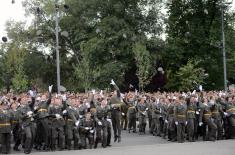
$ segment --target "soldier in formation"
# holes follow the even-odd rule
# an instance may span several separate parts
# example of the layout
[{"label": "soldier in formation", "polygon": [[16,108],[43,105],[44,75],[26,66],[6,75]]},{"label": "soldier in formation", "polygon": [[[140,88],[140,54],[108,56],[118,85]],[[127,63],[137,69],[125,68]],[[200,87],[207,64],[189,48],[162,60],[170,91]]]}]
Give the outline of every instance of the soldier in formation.
[{"label": "soldier in formation", "polygon": [[23,150],[25,154],[31,153],[33,149],[38,150],[52,151],[59,150],[96,149],[100,143],[103,148],[111,146],[112,128],[113,130],[114,142],[121,142],[121,135],[122,129],[130,133],[146,134],[148,127],[151,135],[161,137],[170,141],[182,143],[186,141],[193,142],[197,140],[212,141],[224,139],[235,138],[235,97],[234,93],[214,92],[196,91],[184,93],[175,92],[173,93],[140,93],[132,91],[122,94],[115,82],[111,79],[111,84],[114,91],[110,93],[92,90],[85,94],[64,92],[61,94],[52,94],[52,86],[50,86],[47,93],[39,94],[35,89],[31,89],[28,93],[18,95],[8,94],[2,95],[0,101],[0,151],[4,154],[9,154],[11,150],[11,138],[13,135],[13,151],[19,151]]}]

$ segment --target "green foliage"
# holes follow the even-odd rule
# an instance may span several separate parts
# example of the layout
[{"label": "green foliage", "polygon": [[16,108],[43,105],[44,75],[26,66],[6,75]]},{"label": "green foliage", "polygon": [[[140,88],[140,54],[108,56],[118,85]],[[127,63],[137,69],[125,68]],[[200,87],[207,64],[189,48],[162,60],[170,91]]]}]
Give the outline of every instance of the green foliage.
[{"label": "green foliage", "polygon": [[203,68],[198,67],[196,66],[200,63],[198,61],[194,62],[191,60],[189,60],[187,64],[184,66],[180,67],[180,68],[176,75],[177,79],[177,81],[174,81],[178,83],[178,87],[180,91],[189,91],[193,89],[200,84],[203,84],[204,82],[205,77],[205,73]]},{"label": "green foliage", "polygon": [[17,71],[12,79],[12,85],[13,89],[17,92],[23,92],[27,91],[28,87],[28,82],[27,77],[24,72],[22,67],[19,67]]},{"label": "green foliage", "polygon": [[[157,79],[159,75],[154,73],[157,67],[162,66],[165,72],[167,79],[167,85],[164,87],[170,90],[187,90],[193,87],[192,81],[199,83],[205,82],[204,85],[206,89],[221,89],[223,86],[223,71],[222,54],[220,46],[221,34],[221,13],[220,6],[221,0],[209,0],[197,1],[175,0],[170,1],[154,0],[111,0],[107,1],[101,0],[59,0],[60,23],[59,23],[61,30],[59,34],[61,77],[61,84],[67,88],[73,90],[86,90],[92,88],[99,88],[104,89],[108,87],[111,79],[114,79],[117,84],[122,88],[127,88],[130,83],[134,83],[142,89],[147,88],[149,83],[153,85],[153,77]],[[55,40],[54,27],[55,29],[55,9],[54,0],[25,0],[24,5],[27,15],[34,17],[31,25],[25,26],[25,23],[11,21],[7,22],[6,29],[8,34],[9,42],[1,45],[0,52],[0,87],[5,87],[9,88],[13,85],[16,90],[19,86],[23,91],[26,82],[32,84],[39,83],[38,87],[47,89],[47,85],[52,84],[56,85],[56,61]],[[225,28],[228,75],[228,79],[233,78],[235,71],[234,67],[235,57],[234,50],[235,48],[234,13],[227,6],[224,8],[225,18]],[[161,13],[165,2],[167,2],[168,15],[168,19]],[[160,39],[165,27],[166,29],[166,41]],[[209,77],[205,81],[200,73],[208,73]],[[70,8],[65,13],[63,9],[63,4],[67,4]],[[38,15],[36,12],[36,7],[42,8]],[[63,31],[67,31],[69,36],[63,35]]]},{"label": "green foliage", "polygon": [[[181,67],[185,66],[189,59],[199,60],[198,67],[205,69],[205,72],[209,74],[209,76],[205,84],[206,89],[223,89],[223,71],[222,54],[220,46],[221,42],[221,8],[220,6],[222,1],[215,0],[193,1],[175,0],[168,3],[169,12],[169,18],[167,24],[167,34],[168,32],[167,45],[163,58],[167,70],[171,72],[169,76],[173,79],[177,78],[177,73]],[[234,15],[228,11],[228,7],[225,5],[224,11],[225,19],[224,23],[225,23],[226,42],[226,46],[228,59],[234,50],[234,42],[231,42],[232,34],[234,34],[234,28],[231,23],[234,19]],[[231,74],[233,71],[231,65],[232,65],[231,61],[227,61],[228,68],[228,72],[229,78],[235,76]],[[169,84],[173,86],[175,84]]]},{"label": "green foliage", "polygon": [[153,69],[154,69],[151,57],[149,52],[146,48],[146,46],[138,42],[134,45],[133,49],[135,56],[136,63],[137,67],[137,73],[136,73],[139,80],[139,89],[140,87],[143,92],[144,87],[148,85],[150,81],[152,76],[153,76]]}]

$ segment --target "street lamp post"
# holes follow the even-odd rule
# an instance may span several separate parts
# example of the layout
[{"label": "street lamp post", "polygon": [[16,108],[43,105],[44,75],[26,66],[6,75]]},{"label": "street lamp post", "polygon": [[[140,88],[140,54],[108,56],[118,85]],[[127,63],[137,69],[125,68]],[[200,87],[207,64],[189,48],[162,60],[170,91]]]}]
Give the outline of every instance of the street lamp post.
[{"label": "street lamp post", "polygon": [[226,54],[225,45],[225,41],[224,26],[224,11],[223,7],[224,7],[222,3],[221,8],[221,23],[222,39],[222,46],[223,58],[223,62],[224,78],[224,91],[227,92],[227,74],[226,59]]},{"label": "street lamp post", "polygon": [[[59,95],[62,90],[61,91],[61,86],[60,69],[60,62],[59,45],[59,34],[60,30],[59,23],[59,11],[60,11],[59,9],[60,7],[58,3],[58,0],[55,0],[55,31],[52,31],[55,33],[56,45],[55,43],[56,55],[56,62],[57,74],[56,72],[57,78],[57,92]],[[47,22],[47,20],[43,14],[42,10],[41,10],[38,6],[36,10],[38,15],[41,14],[42,14],[42,16]],[[68,37],[68,32],[66,31],[64,31],[60,34],[66,37]],[[64,11],[68,11],[69,10],[69,6],[65,4],[64,5]],[[39,31],[36,32],[40,35],[41,33],[40,29]]]},{"label": "street lamp post", "polygon": [[56,17],[55,22],[56,26],[55,30],[56,40],[56,59],[57,75],[57,93],[60,94],[60,62],[59,47],[59,11],[58,0],[55,1]]}]

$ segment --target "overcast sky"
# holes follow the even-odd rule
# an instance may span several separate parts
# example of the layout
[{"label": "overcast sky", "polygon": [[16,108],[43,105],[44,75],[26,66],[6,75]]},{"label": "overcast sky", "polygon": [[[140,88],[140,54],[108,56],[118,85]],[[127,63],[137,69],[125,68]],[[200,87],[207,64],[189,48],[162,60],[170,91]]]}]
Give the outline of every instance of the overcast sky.
[{"label": "overcast sky", "polygon": [[[0,39],[2,36],[6,36],[5,28],[5,24],[7,20],[12,19],[18,21],[27,21],[27,20],[24,15],[25,14],[24,9],[22,6],[22,1],[24,0],[15,0],[15,2],[16,3],[12,4],[12,0],[0,0]],[[233,8],[235,8],[235,0],[233,0]]]}]

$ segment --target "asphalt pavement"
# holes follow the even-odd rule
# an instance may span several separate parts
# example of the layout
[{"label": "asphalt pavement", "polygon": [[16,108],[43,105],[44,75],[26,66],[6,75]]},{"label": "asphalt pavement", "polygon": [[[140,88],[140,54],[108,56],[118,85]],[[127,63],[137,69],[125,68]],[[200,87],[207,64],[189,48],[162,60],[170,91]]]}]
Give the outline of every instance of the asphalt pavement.
[{"label": "asphalt pavement", "polygon": [[[235,140],[226,140],[211,142],[207,141],[207,142],[200,141],[191,143],[190,142],[180,143],[174,142],[169,142],[165,140],[160,137],[155,137],[149,134],[141,135],[137,133],[129,133],[126,131],[122,131],[122,143],[114,143],[112,140],[112,147],[103,148],[99,145],[97,149],[78,150],[49,152],[32,152],[33,155],[79,155],[135,155],[235,155]],[[13,154],[23,154],[22,152],[20,153],[13,152]]]}]

